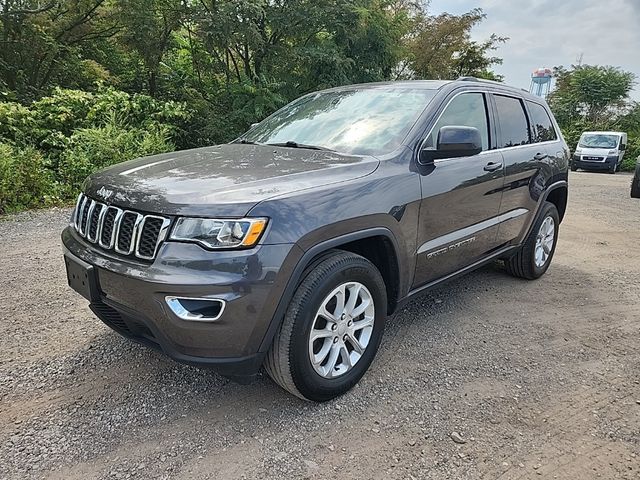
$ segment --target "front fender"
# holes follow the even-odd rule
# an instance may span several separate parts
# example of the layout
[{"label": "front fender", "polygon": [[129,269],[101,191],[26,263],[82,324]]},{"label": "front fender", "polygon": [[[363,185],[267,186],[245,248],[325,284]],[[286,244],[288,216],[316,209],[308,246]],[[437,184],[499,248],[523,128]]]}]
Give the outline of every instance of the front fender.
[{"label": "front fender", "polygon": [[[381,236],[389,240],[395,251],[399,264],[400,282],[406,284],[408,280],[400,274],[404,271],[400,263],[400,252],[397,238],[391,230],[385,227],[373,227],[336,236],[317,243],[306,249],[293,269],[285,269],[292,272],[282,294],[263,340],[259,349],[260,352],[266,352],[270,347],[277,330],[283,319],[287,308],[295,293],[296,289],[302,280],[306,271],[325,253],[344,245],[360,240]],[[399,292],[406,293],[404,289]],[[328,229],[335,226],[327,226]]]}]

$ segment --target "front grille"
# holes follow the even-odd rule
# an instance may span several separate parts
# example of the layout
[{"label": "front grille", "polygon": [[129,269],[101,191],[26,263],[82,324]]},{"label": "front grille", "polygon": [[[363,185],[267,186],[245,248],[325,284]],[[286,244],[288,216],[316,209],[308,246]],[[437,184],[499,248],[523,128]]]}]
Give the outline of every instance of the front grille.
[{"label": "front grille", "polygon": [[141,257],[146,258],[153,258],[155,255],[158,243],[158,239],[162,230],[164,223],[164,219],[160,217],[147,216],[143,221],[141,228],[141,232],[138,243],[136,254]]},{"label": "front grille", "polygon": [[97,244],[102,248],[108,250],[114,249],[118,253],[124,255],[134,255],[139,258],[147,260],[154,260],[159,247],[167,235],[170,222],[168,218],[152,215],[144,215],[140,213],[111,206],[93,200],[82,193],[78,198],[73,218],[74,227],[79,234],[91,243]]},{"label": "front grille", "polygon": [[83,235],[85,234],[86,226],[87,219],[89,210],[91,205],[91,201],[87,198],[86,197],[84,203],[83,201],[82,207],[80,211],[80,225],[79,232]]},{"label": "front grille", "polygon": [[116,251],[125,254],[130,254],[133,249],[134,234],[140,215],[133,212],[127,211],[123,213],[118,230],[116,244]]},{"label": "front grille", "polygon": [[100,238],[100,246],[108,249],[113,247],[114,240],[113,235],[115,231],[115,226],[116,220],[118,216],[118,209],[114,207],[108,207],[103,220]]},{"label": "front grille", "polygon": [[93,242],[97,241],[97,236],[100,218],[102,211],[106,206],[102,204],[96,203],[93,209],[89,218],[89,223],[87,235],[87,239]]}]

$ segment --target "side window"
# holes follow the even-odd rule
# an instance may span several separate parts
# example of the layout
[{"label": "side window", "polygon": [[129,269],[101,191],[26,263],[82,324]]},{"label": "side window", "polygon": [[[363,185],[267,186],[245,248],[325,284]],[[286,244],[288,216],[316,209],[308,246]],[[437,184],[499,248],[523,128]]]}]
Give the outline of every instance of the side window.
[{"label": "side window", "polygon": [[498,121],[500,127],[501,137],[498,148],[504,148],[529,144],[530,140],[529,126],[522,102],[520,99],[498,95],[494,95],[497,109]]},{"label": "side window", "polygon": [[451,101],[442,114],[433,129],[430,137],[427,141],[427,146],[436,147],[438,133],[441,127],[446,126],[464,126],[477,128],[481,134],[483,150],[488,150],[489,146],[489,133],[487,115],[487,111],[484,94],[480,93],[466,93],[457,96]]},{"label": "side window", "polygon": [[546,109],[542,105],[528,101],[527,104],[529,111],[534,134],[533,143],[556,140],[558,137],[550,117]]}]

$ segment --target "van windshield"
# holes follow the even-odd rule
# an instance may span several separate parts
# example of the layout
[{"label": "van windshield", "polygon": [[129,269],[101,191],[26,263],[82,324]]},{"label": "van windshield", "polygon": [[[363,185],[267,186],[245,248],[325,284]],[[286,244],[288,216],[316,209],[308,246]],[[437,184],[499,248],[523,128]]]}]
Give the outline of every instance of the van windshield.
[{"label": "van windshield", "polygon": [[351,89],[315,93],[303,97],[289,104],[251,129],[240,141],[246,143],[312,146],[359,155],[378,155],[391,152],[400,145],[419,116],[437,92],[433,89],[384,86],[375,88]]},{"label": "van windshield", "polygon": [[586,134],[581,137],[579,144],[579,147],[588,148],[599,148],[614,149],[618,147],[619,136],[615,135],[603,134]]}]

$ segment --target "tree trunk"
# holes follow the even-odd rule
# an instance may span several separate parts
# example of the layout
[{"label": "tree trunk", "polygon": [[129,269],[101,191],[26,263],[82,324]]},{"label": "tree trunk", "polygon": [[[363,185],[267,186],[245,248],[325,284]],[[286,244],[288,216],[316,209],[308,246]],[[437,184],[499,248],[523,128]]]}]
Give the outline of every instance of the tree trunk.
[{"label": "tree trunk", "polygon": [[157,75],[156,71],[153,70],[149,72],[148,85],[149,94],[152,98],[156,96],[157,88]]}]

